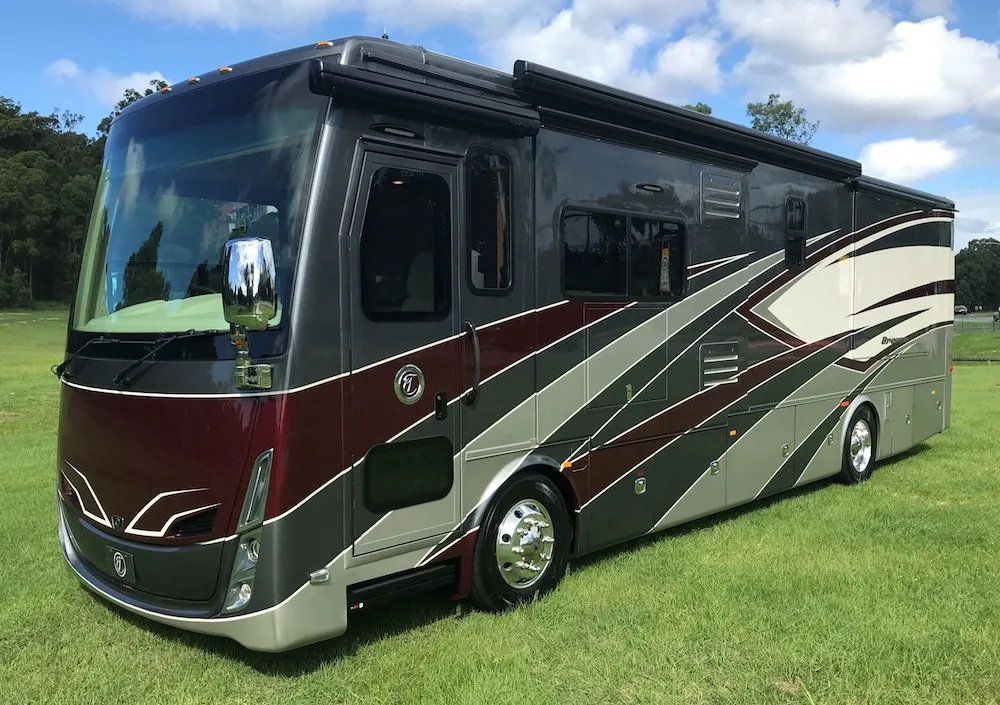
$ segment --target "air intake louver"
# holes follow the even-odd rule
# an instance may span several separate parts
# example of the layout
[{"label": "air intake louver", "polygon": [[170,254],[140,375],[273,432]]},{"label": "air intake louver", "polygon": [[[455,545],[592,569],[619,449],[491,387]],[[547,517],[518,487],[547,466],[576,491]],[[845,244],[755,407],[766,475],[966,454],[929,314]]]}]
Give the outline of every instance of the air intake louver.
[{"label": "air intake louver", "polygon": [[700,365],[702,388],[736,382],[743,365],[739,342],[706,343],[700,347]]},{"label": "air intake louver", "polygon": [[739,219],[741,215],[741,192],[740,183],[738,179],[719,174],[708,172],[702,172],[702,209],[703,215],[710,218]]},{"label": "air intake louver", "polygon": [[211,533],[217,513],[217,508],[212,508],[191,516],[186,517],[176,522],[171,528],[170,535],[179,538],[187,538]]}]

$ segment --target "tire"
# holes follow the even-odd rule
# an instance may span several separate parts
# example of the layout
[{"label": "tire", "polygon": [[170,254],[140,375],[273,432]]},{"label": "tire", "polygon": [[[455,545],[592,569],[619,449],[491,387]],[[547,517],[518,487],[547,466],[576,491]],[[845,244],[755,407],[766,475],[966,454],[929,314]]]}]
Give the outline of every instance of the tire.
[{"label": "tire", "polygon": [[858,484],[869,479],[875,469],[878,445],[877,426],[874,414],[868,404],[862,404],[852,415],[846,429],[842,454],[842,465],[840,477],[845,484]]},{"label": "tire", "polygon": [[[473,566],[471,598],[476,605],[488,611],[501,612],[543,596],[552,591],[565,575],[568,562],[572,527],[565,501],[551,481],[537,473],[529,472],[517,476],[496,495],[482,522],[476,544]],[[512,552],[511,548],[522,548],[525,552],[518,555]],[[517,567],[519,561],[528,565]]]}]

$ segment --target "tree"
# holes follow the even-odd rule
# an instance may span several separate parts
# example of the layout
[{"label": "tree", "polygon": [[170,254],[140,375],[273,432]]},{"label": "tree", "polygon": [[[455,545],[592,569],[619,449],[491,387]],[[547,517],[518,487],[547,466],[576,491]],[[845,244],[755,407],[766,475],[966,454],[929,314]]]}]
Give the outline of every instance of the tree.
[{"label": "tree", "polygon": [[976,306],[982,306],[988,310],[996,310],[1000,303],[1000,241],[993,238],[972,239],[967,246],[957,253],[955,260],[955,272],[956,280],[955,303],[966,305],[971,311]]},{"label": "tree", "polygon": [[[75,290],[81,256],[111,116],[102,121],[96,138],[76,132],[84,117],[74,113],[56,109],[49,115],[23,111],[17,101],[0,96],[0,308],[26,304],[37,298],[68,301]],[[133,89],[127,89],[115,109],[119,110],[167,85],[163,81],[153,79],[143,93]],[[156,288],[156,282],[150,282],[149,287]]]},{"label": "tree", "polygon": [[35,112],[23,112],[19,104],[10,99],[0,97],[0,253],[0,306],[25,304],[38,297],[67,299],[76,275],[72,262],[73,252],[83,240],[97,171],[103,154],[91,139],[72,130],[80,123],[80,116],[67,112],[45,115]]},{"label": "tree", "polygon": [[804,109],[795,107],[792,101],[781,101],[779,93],[770,93],[766,103],[747,103],[747,114],[751,119],[751,128],[790,140],[808,145],[819,126],[819,122],[811,122],[807,120]]},{"label": "tree", "polygon": [[141,95],[135,88],[127,88],[122,99],[116,105],[115,110],[101,121],[98,126],[98,132],[101,137],[106,137],[115,115],[136,101],[155,92],[167,87],[167,83],[159,79],[151,79],[148,86]]},{"label": "tree", "polygon": [[699,102],[695,104],[685,104],[684,108],[708,115],[712,115],[712,108],[708,105],[702,102]]}]

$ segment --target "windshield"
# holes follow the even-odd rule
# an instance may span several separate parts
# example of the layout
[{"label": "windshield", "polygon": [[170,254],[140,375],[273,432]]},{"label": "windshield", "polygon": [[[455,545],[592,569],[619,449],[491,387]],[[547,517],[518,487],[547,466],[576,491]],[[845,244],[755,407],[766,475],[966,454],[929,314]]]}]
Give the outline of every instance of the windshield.
[{"label": "windshield", "polygon": [[74,330],[95,333],[164,333],[191,330],[230,330],[222,310],[222,257],[226,240],[245,235],[270,238],[275,258],[278,288],[278,314],[270,325],[277,328],[287,316],[288,299],[314,148],[327,100],[308,91],[305,64],[229,79],[137,109],[116,121],[109,134],[81,269],[73,325]]}]

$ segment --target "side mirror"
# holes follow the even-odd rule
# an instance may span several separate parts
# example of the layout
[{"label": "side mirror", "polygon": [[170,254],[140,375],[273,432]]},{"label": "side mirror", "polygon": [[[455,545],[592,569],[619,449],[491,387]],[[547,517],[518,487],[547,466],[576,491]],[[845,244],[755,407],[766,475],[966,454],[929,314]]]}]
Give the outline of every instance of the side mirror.
[{"label": "side mirror", "polygon": [[225,274],[222,297],[225,320],[231,325],[246,330],[264,330],[277,313],[276,273],[271,243],[268,239],[250,237],[230,240],[224,245],[223,270]]}]

